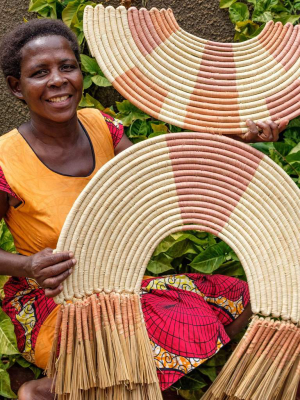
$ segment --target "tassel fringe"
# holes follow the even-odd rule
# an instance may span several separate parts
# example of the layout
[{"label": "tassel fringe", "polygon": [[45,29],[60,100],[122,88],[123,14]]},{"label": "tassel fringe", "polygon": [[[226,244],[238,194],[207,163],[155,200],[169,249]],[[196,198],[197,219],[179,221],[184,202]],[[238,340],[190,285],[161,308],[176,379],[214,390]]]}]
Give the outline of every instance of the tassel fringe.
[{"label": "tassel fringe", "polygon": [[[57,400],[162,400],[162,396],[159,386],[153,354],[143,318],[139,296],[134,294],[121,295],[116,293],[105,294],[99,293],[84,300],[62,306],[58,313],[53,345],[46,372],[48,377],[55,378],[54,390]],[[59,335],[61,338],[59,346]]]},{"label": "tassel fringe", "polygon": [[202,398],[202,400],[295,400],[300,377],[300,328],[291,323],[284,321],[275,321],[268,318],[260,318],[256,316],[253,319],[245,335],[215,381]]}]

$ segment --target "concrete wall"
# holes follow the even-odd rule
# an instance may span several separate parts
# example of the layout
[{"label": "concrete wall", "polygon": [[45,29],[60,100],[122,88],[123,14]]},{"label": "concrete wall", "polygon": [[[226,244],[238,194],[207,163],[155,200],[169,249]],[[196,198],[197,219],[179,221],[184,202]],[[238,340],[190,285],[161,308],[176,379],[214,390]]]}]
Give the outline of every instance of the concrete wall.
[{"label": "concrete wall", "polygon": [[[219,0],[148,0],[147,8],[155,7],[160,8],[172,8],[179,24],[182,28],[191,33],[210,40],[225,42],[232,42],[234,33],[233,26],[229,19],[227,10],[219,10]],[[28,113],[26,107],[20,102],[13,98],[8,92],[4,79],[0,75],[0,135],[7,132],[11,129],[16,127],[28,119]],[[0,7],[1,23],[0,38],[17,24],[22,22],[24,17],[28,19],[34,17],[33,13],[28,15],[27,11],[29,0],[0,0]],[[104,106],[109,106],[116,100],[121,100],[120,95],[112,88],[100,88],[96,95]],[[119,5],[119,0],[110,0],[105,3],[115,6]],[[142,6],[142,0],[136,0],[134,4],[138,7]]]}]

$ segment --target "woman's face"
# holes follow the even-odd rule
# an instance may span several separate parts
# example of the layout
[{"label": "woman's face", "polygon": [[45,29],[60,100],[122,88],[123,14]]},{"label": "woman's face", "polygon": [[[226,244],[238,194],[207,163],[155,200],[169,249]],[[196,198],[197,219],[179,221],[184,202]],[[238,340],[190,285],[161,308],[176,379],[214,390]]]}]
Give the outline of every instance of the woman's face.
[{"label": "woman's face", "polygon": [[83,80],[81,70],[68,40],[61,36],[56,36],[52,35],[33,39],[24,46],[22,50],[21,75],[17,83],[13,89],[15,95],[26,102],[31,112],[32,117],[35,116],[41,119],[50,120],[54,122],[66,122],[76,115],[76,110],[81,98],[83,86]]}]

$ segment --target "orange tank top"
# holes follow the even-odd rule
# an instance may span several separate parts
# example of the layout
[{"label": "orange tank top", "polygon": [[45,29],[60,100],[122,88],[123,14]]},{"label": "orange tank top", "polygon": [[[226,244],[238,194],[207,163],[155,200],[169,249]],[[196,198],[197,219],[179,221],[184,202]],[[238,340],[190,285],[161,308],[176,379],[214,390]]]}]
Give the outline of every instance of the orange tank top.
[{"label": "orange tank top", "polygon": [[78,118],[85,129],[91,144],[94,156],[94,168],[92,173],[85,177],[66,176],[51,170],[40,160],[16,128],[0,138],[0,163],[6,180],[14,192],[23,202],[15,208],[10,206],[5,217],[5,221],[14,238],[16,248],[19,253],[26,255],[31,255],[47,247],[55,249],[59,235],[67,215],[79,194],[99,169],[107,162],[114,157],[114,150],[111,135],[105,120],[99,111],[94,109],[86,109],[78,111]]}]

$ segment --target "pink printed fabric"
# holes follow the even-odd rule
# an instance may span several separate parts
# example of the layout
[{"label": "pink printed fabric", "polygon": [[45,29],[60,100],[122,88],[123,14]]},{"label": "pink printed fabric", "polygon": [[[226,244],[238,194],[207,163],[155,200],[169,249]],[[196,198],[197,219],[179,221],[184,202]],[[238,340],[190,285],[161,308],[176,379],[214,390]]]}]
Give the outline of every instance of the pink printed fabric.
[{"label": "pink printed fabric", "polygon": [[[102,112],[101,113],[105,120],[111,134],[112,139],[114,148],[116,148],[116,147],[120,141],[124,133],[124,127],[120,120],[115,119],[107,114],[106,114]],[[5,192],[14,197],[18,199],[20,198],[13,192],[13,191],[6,180],[2,169],[0,165],[0,191]]]},{"label": "pink printed fabric", "polygon": [[12,190],[6,180],[2,169],[0,165],[0,191],[5,192],[14,197],[18,199],[18,197]]}]

